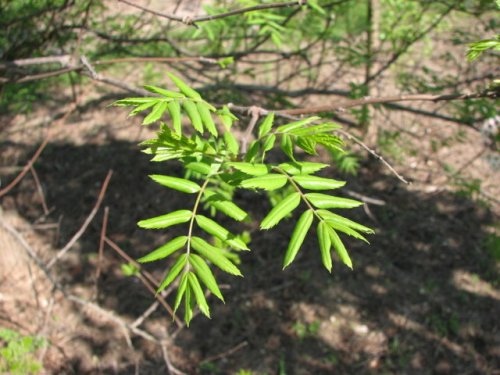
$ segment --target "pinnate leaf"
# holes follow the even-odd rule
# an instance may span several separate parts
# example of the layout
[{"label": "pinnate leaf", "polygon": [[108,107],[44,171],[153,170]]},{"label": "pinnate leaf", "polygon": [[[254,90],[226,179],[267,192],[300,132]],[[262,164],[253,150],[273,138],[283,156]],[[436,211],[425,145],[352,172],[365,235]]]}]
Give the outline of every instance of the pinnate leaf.
[{"label": "pinnate leaf", "polygon": [[330,249],[331,249],[331,239],[330,234],[328,230],[328,225],[324,221],[320,221],[317,228],[317,233],[320,250],[321,254],[322,262],[326,269],[331,273],[332,267],[332,261]]},{"label": "pinnate leaf", "polygon": [[172,126],[175,131],[178,135],[180,135],[182,131],[181,114],[181,109],[180,105],[178,101],[170,101],[168,104],[167,108],[169,113],[172,120]]},{"label": "pinnate leaf", "polygon": [[177,224],[184,223],[190,220],[192,216],[192,212],[188,210],[178,210],[165,215],[163,215],[143,220],[138,222],[138,226],[145,229],[155,229],[166,228]]},{"label": "pinnate leaf", "polygon": [[216,126],[214,122],[208,105],[204,102],[197,102],[196,104],[198,111],[198,112],[205,127],[209,132],[211,134],[216,137],[218,134]]},{"label": "pinnate leaf", "polygon": [[230,246],[236,249],[241,250],[249,250],[244,242],[237,238],[226,229],[213,220],[209,218],[202,215],[196,215],[195,219],[200,228],[212,235],[220,239],[225,242]]},{"label": "pinnate leaf", "polygon": [[209,244],[201,238],[197,237],[192,237],[191,241],[191,245],[199,254],[207,259],[219,268],[224,271],[230,274],[238,276],[242,276],[240,270],[228,259],[223,255],[222,250],[215,247]]},{"label": "pinnate leaf", "polygon": [[186,112],[195,130],[201,133],[203,133],[203,124],[199,113],[196,104],[190,101],[186,100],[182,103],[184,109]]},{"label": "pinnate leaf", "polygon": [[144,87],[147,91],[155,93],[163,96],[169,98],[184,98],[185,96],[181,93],[172,91],[149,85],[145,85]]},{"label": "pinnate leaf", "polygon": [[167,102],[162,100],[155,104],[152,110],[144,119],[142,123],[144,125],[148,125],[160,119],[164,113],[167,108],[168,103]]},{"label": "pinnate leaf", "polygon": [[304,195],[310,202],[315,207],[324,209],[327,208],[352,208],[357,207],[363,204],[363,202],[355,200],[338,197],[328,195],[319,193],[309,193]]},{"label": "pinnate leaf", "polygon": [[309,162],[289,162],[285,163],[279,164],[279,168],[286,172],[286,173],[294,175],[301,174],[307,175],[308,174],[314,173],[320,170],[329,166],[328,164]]},{"label": "pinnate leaf", "polygon": [[170,176],[160,175],[150,175],[149,177],[161,185],[180,191],[186,193],[195,193],[200,190],[200,186],[194,182],[189,180],[184,179]]},{"label": "pinnate leaf", "polygon": [[270,112],[265,118],[259,126],[258,137],[259,139],[268,134],[271,129],[273,125],[274,117],[274,112]]},{"label": "pinnate leaf", "polygon": [[210,311],[207,302],[200,284],[195,274],[191,272],[188,272],[188,281],[191,288],[195,297],[197,303],[202,313],[209,318],[210,318]]},{"label": "pinnate leaf", "polygon": [[187,260],[187,254],[182,254],[177,260],[172,267],[165,278],[160,285],[157,291],[158,294],[162,291],[175,280],[186,264]]},{"label": "pinnate leaf", "polygon": [[313,221],[313,210],[310,209],[304,212],[299,219],[294,230],[284,258],[283,269],[291,264],[295,258],[308,232]]},{"label": "pinnate leaf", "polygon": [[267,165],[265,164],[248,163],[244,162],[232,162],[227,164],[227,165],[232,167],[244,173],[255,176],[260,176],[265,175],[269,173],[269,169]]},{"label": "pinnate leaf", "polygon": [[189,261],[191,265],[200,279],[211,292],[223,302],[225,301],[221,293],[215,278],[210,268],[203,259],[199,256],[195,254],[189,254]]},{"label": "pinnate leaf", "polygon": [[289,195],[277,204],[268,214],[263,220],[260,227],[262,229],[268,229],[276,225],[285,217],[293,211],[299,204],[301,199],[299,192],[294,192]]},{"label": "pinnate leaf", "polygon": [[297,175],[293,176],[293,180],[303,188],[311,190],[324,190],[335,189],[344,186],[346,182],[316,176],[304,175]]},{"label": "pinnate leaf", "polygon": [[327,229],[329,233],[333,246],[335,249],[337,254],[343,263],[347,266],[352,269],[353,267],[352,262],[346,249],[343,243],[337,233],[332,228],[328,227]]},{"label": "pinnate leaf", "polygon": [[138,259],[138,262],[143,263],[154,261],[165,258],[172,254],[181,248],[186,244],[187,240],[187,236],[180,236],[170,241],[164,245],[156,249],[150,253],[145,256]]},{"label": "pinnate leaf", "polygon": [[266,175],[252,178],[245,180],[243,180],[240,184],[241,187],[249,189],[254,188],[262,189],[272,191],[270,190],[275,190],[283,187],[287,182],[287,177],[283,175],[279,174],[268,174]]},{"label": "pinnate leaf", "polygon": [[192,99],[201,99],[201,95],[193,89],[188,86],[185,82],[176,76],[171,73],[166,72],[169,77],[179,89],[183,94]]}]

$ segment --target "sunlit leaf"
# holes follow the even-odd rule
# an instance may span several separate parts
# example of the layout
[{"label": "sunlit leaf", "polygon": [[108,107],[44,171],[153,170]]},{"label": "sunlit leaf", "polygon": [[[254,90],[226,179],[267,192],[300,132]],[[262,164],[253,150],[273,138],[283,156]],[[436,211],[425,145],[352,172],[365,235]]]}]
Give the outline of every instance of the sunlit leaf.
[{"label": "sunlit leaf", "polygon": [[299,204],[301,199],[300,197],[300,193],[294,192],[286,197],[273,208],[263,220],[260,227],[262,229],[268,229],[278,224],[281,220],[292,212]]},{"label": "sunlit leaf", "polygon": [[167,108],[169,113],[172,120],[172,126],[176,133],[180,135],[182,131],[181,116],[181,108],[179,102],[175,101],[170,101],[168,104]]},{"label": "sunlit leaf", "polygon": [[172,267],[165,278],[160,285],[157,291],[158,294],[162,291],[175,280],[186,264],[187,260],[187,254],[182,254],[177,260]]},{"label": "sunlit leaf", "polygon": [[191,88],[182,80],[176,76],[171,73],[167,72],[168,77],[170,78],[183,94],[192,99],[201,99],[201,95],[197,92]]},{"label": "sunlit leaf", "polygon": [[235,249],[242,250],[249,250],[245,243],[232,234],[226,229],[213,220],[207,217],[197,214],[195,219],[200,228],[212,235],[220,239],[225,242],[230,246]]},{"label": "sunlit leaf", "polygon": [[186,287],[184,299],[185,310],[184,319],[188,328],[193,316],[193,309],[192,296],[192,292],[189,281],[189,277],[187,277],[188,282]]},{"label": "sunlit leaf", "polygon": [[314,173],[320,170],[329,166],[328,164],[309,162],[291,162],[287,163],[283,163],[279,165],[279,168],[286,172],[286,173],[294,175],[299,174],[309,174]]},{"label": "sunlit leaf", "polygon": [[280,147],[281,149],[291,160],[295,161],[295,159],[293,153],[293,147],[294,147],[292,139],[289,135],[286,134],[282,136]]},{"label": "sunlit leaf", "polygon": [[222,301],[224,302],[224,299],[221,293],[215,278],[210,268],[203,259],[199,256],[195,254],[189,254],[189,261],[192,266],[200,279],[211,292]]},{"label": "sunlit leaf", "polygon": [[174,306],[174,313],[177,311],[178,307],[179,307],[188,285],[188,279],[187,272],[181,276],[181,277],[177,291],[177,293]]},{"label": "sunlit leaf", "polygon": [[178,210],[165,215],[163,215],[139,221],[137,225],[142,228],[147,229],[153,229],[166,228],[171,226],[189,221],[192,215],[192,212],[188,210]]},{"label": "sunlit leaf", "polygon": [[268,134],[271,129],[273,125],[274,117],[274,112],[270,112],[265,118],[259,126],[258,137],[259,139]]},{"label": "sunlit leaf", "polygon": [[224,134],[224,141],[230,153],[234,155],[238,155],[239,151],[239,144],[235,137],[234,136],[230,131],[226,131]]},{"label": "sunlit leaf", "polygon": [[156,182],[161,185],[180,191],[186,193],[195,193],[200,190],[200,186],[192,181],[180,178],[162,175],[150,175],[149,177]]},{"label": "sunlit leaf", "polygon": [[289,244],[284,258],[283,269],[290,265],[295,258],[308,232],[313,221],[313,210],[310,209],[304,212],[299,219],[295,227]]},{"label": "sunlit leaf", "polygon": [[326,210],[318,210],[317,212],[326,219],[330,220],[354,229],[367,234],[372,234],[374,233],[373,229],[369,228],[351,220],[339,215],[338,215]]},{"label": "sunlit leaf", "polygon": [[364,204],[362,202],[355,200],[345,198],[337,197],[319,193],[309,193],[304,195],[311,203],[315,207],[324,209],[331,208],[352,208],[357,207]]},{"label": "sunlit leaf", "polygon": [[139,97],[135,98],[129,98],[123,99],[116,101],[111,105],[115,106],[139,106],[145,104],[153,103],[157,102],[158,98],[144,97]]},{"label": "sunlit leaf", "polygon": [[248,213],[247,213],[230,200],[228,200],[221,195],[215,193],[211,191],[205,191],[205,196],[207,199],[207,203],[213,207],[218,210],[237,221],[241,221],[245,220],[249,217]]},{"label": "sunlit leaf", "polygon": [[211,166],[205,163],[201,162],[192,162],[185,165],[185,168],[190,170],[204,175],[208,175],[211,174],[212,170]]},{"label": "sunlit leaf", "polygon": [[297,175],[293,176],[293,180],[303,188],[311,190],[323,190],[336,189],[345,185],[345,182],[316,176],[304,175]]},{"label": "sunlit leaf", "polygon": [[192,237],[191,241],[191,245],[199,254],[207,259],[219,268],[224,271],[230,274],[238,276],[242,276],[240,270],[229,260],[222,254],[222,250],[215,247],[209,244],[201,238],[197,237]]},{"label": "sunlit leaf", "polygon": [[328,226],[324,221],[320,221],[317,228],[317,233],[320,250],[321,254],[322,262],[326,269],[331,273],[332,267],[332,261],[330,249],[331,249],[331,238],[328,230]]},{"label": "sunlit leaf", "polygon": [[198,112],[205,127],[208,131],[211,134],[216,137],[218,134],[216,126],[212,118],[212,116],[208,105],[204,102],[197,102],[196,104],[198,111]]},{"label": "sunlit leaf", "polygon": [[347,266],[352,269],[353,267],[352,262],[346,249],[343,243],[337,233],[332,228],[328,227],[327,229],[329,233],[333,246],[342,262]]},{"label": "sunlit leaf", "polygon": [[195,274],[191,272],[188,272],[188,281],[191,288],[195,297],[197,303],[202,313],[209,318],[210,318],[210,311],[207,302],[200,284]]},{"label": "sunlit leaf", "polygon": [[297,146],[299,147],[307,153],[311,155],[317,155],[316,150],[316,143],[313,139],[306,137],[298,137],[297,140]]},{"label": "sunlit leaf", "polygon": [[204,130],[201,118],[196,105],[195,103],[185,100],[187,101],[183,101],[182,105],[188,116],[195,130],[199,132],[199,133],[203,133]]},{"label": "sunlit leaf", "polygon": [[138,262],[143,263],[149,262],[165,258],[172,254],[176,251],[180,249],[186,244],[187,240],[187,236],[180,236],[170,241],[164,245],[156,249],[150,253],[145,256],[138,259]]},{"label": "sunlit leaf", "polygon": [[265,164],[260,164],[241,162],[232,162],[227,164],[228,165],[244,173],[255,176],[260,176],[268,174],[269,170],[268,166]]},{"label": "sunlit leaf", "polygon": [[315,116],[313,117],[312,117],[301,120],[284,125],[281,126],[276,129],[276,132],[281,133],[286,133],[299,128],[303,127],[308,124],[312,122],[320,119],[320,117]]},{"label": "sunlit leaf", "polygon": [[165,101],[161,101],[154,105],[154,106],[150,113],[145,117],[142,123],[144,125],[148,125],[160,119],[166,110],[167,108],[168,103]]},{"label": "sunlit leaf", "polygon": [[287,182],[287,177],[283,175],[279,174],[268,174],[266,175],[252,178],[244,180],[240,183],[240,187],[251,189],[251,188],[256,189],[273,190],[278,189],[284,186]]},{"label": "sunlit leaf", "polygon": [[148,91],[161,95],[168,98],[184,98],[185,96],[181,93],[163,89],[158,87],[149,85],[145,85],[144,88]]}]

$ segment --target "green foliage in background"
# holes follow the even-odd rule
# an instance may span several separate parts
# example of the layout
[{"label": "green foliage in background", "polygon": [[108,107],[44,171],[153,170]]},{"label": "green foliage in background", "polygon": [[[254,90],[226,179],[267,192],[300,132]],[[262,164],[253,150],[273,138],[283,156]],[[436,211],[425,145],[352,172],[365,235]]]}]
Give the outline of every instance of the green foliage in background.
[{"label": "green foliage in background", "polygon": [[[163,229],[182,224],[186,226],[186,234],[175,238],[138,260],[141,264],[171,257],[176,259],[158,289],[159,293],[177,280],[177,295],[174,306],[175,312],[184,301],[184,318],[187,324],[192,320],[194,306],[198,306],[203,314],[210,318],[210,311],[205,295],[205,288],[222,301],[223,297],[213,271],[214,267],[234,276],[243,276],[238,266],[238,252],[250,250],[244,236],[232,233],[220,224],[220,214],[238,222],[249,221],[249,214],[237,205],[233,198],[235,189],[269,192],[274,196],[273,207],[260,223],[260,230],[272,229],[293,212],[300,213],[283,258],[283,270],[293,263],[307,237],[311,237],[314,223],[319,247],[319,255],[325,268],[331,273],[333,264],[332,249],[336,252],[341,262],[352,269],[352,262],[339,234],[346,235],[366,241],[364,234],[372,234],[372,230],[335,212],[340,209],[348,209],[360,206],[362,202],[332,195],[331,191],[344,186],[345,182],[319,176],[318,172],[326,168],[327,164],[302,161],[297,149],[308,155],[316,155],[318,146],[337,153],[343,151],[343,141],[334,134],[340,125],[312,117],[280,125],[276,124],[274,112],[269,113],[258,125],[258,137],[247,145],[246,139],[236,139],[231,131],[233,123],[237,118],[226,106],[218,110],[203,99],[201,95],[173,74],[166,73],[180,91],[174,91],[147,85],[145,89],[158,96],[130,98],[117,101],[114,105],[135,107],[130,114],[134,115],[146,111],[143,126],[160,122],[160,130],[155,138],[143,142],[144,152],[152,156],[152,162],[178,161],[184,166],[185,178],[167,175],[150,175],[151,179],[160,185],[194,196],[194,204],[183,209],[139,221],[138,226],[147,229]],[[266,158],[272,150],[280,150],[289,161],[274,164]],[[188,131],[182,127],[184,118],[192,125]],[[163,121],[168,112],[169,122]]]},{"label": "green foliage in background", "polygon": [[19,375],[36,374],[42,370],[42,364],[37,361],[33,355],[36,350],[46,345],[45,339],[31,336],[23,336],[13,330],[7,329],[0,329],[0,373]]}]

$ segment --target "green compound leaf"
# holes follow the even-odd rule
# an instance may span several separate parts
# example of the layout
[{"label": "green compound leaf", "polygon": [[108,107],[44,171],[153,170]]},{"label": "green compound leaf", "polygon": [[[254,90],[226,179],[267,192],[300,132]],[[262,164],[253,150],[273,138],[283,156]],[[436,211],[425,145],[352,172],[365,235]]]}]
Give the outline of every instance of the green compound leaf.
[{"label": "green compound leaf", "polygon": [[281,150],[292,160],[295,161],[295,159],[293,153],[293,147],[294,147],[292,139],[288,134],[284,134],[282,137],[280,145]]},{"label": "green compound leaf", "polygon": [[192,162],[190,163],[185,165],[185,168],[192,171],[205,175],[207,175],[211,174],[212,170],[211,166],[205,163],[201,162]]},{"label": "green compound leaf", "polygon": [[352,262],[346,249],[340,238],[336,232],[332,228],[328,227],[327,229],[331,239],[334,248],[335,248],[336,252],[343,263],[350,268],[353,269],[353,267]]},{"label": "green compound leaf", "polygon": [[207,302],[200,284],[195,274],[191,272],[188,272],[188,281],[191,288],[195,297],[197,303],[202,313],[209,318],[210,318],[210,311]]},{"label": "green compound leaf", "polygon": [[165,215],[163,215],[144,220],[138,221],[138,226],[145,229],[155,229],[166,228],[177,224],[184,223],[190,220],[192,216],[192,212],[188,210],[178,210]]},{"label": "green compound leaf", "polygon": [[[298,128],[291,131],[290,134],[292,134],[298,136],[309,136],[326,133],[329,133],[333,131],[337,130],[341,128],[341,126],[333,123],[325,123],[323,124],[315,125],[307,127]],[[340,139],[336,137],[336,138],[340,140]]]},{"label": "green compound leaf", "polygon": [[314,173],[329,166],[328,164],[309,162],[294,162],[292,163],[285,163],[279,164],[279,168],[289,174],[293,175],[302,174],[306,175],[309,174]]},{"label": "green compound leaf", "polygon": [[367,234],[374,234],[374,230],[358,223],[336,214],[326,210],[317,210],[318,214],[324,218],[325,220],[329,220],[337,223],[354,229]]},{"label": "green compound leaf", "polygon": [[260,176],[265,175],[269,173],[269,167],[265,164],[258,164],[242,162],[232,162],[226,164],[244,173],[255,176]]},{"label": "green compound leaf", "polygon": [[330,234],[328,230],[328,225],[324,221],[320,221],[317,228],[317,233],[320,250],[321,254],[322,262],[326,269],[331,273],[332,267],[332,261],[330,249],[331,249],[331,239]]},{"label": "green compound leaf", "polygon": [[311,155],[317,155],[316,150],[316,142],[312,139],[309,137],[297,137],[297,146],[299,147],[307,153]]},{"label": "green compound leaf", "polygon": [[160,119],[166,110],[167,108],[168,103],[165,101],[161,101],[154,105],[154,106],[152,110],[144,119],[142,123],[142,125],[148,125]]},{"label": "green compound leaf", "polygon": [[234,136],[230,131],[226,131],[224,134],[224,141],[230,153],[234,155],[238,155],[239,151],[239,144],[235,137]]},{"label": "green compound leaf", "polygon": [[196,104],[190,101],[184,100],[186,101],[183,101],[182,105],[188,116],[195,130],[199,132],[199,133],[203,133],[204,130],[201,118],[197,108]]},{"label": "green compound leaf", "polygon": [[266,117],[259,126],[258,137],[259,139],[268,134],[271,129],[273,125],[275,115],[273,111],[266,116]]},{"label": "green compound leaf", "polygon": [[177,311],[178,307],[179,307],[188,285],[188,278],[187,273],[184,273],[181,277],[179,284],[175,301],[174,306],[174,313]]},{"label": "green compound leaf", "polygon": [[341,187],[345,185],[345,182],[321,177],[306,175],[297,175],[292,177],[295,182],[303,188],[311,190],[323,190],[336,189]]},{"label": "green compound leaf", "polygon": [[320,119],[320,117],[315,116],[313,117],[312,117],[301,120],[284,125],[277,128],[276,131],[278,133],[287,133],[292,131],[295,129],[301,128],[308,124],[312,122]]},{"label": "green compound leaf", "polygon": [[212,118],[211,112],[210,111],[210,107],[204,102],[197,102],[196,104],[198,111],[198,112],[205,127],[209,132],[211,134],[217,138],[218,134],[216,126]]},{"label": "green compound leaf", "polygon": [[167,108],[170,116],[172,120],[172,126],[175,132],[179,135],[181,135],[182,130],[181,115],[181,107],[178,101],[170,101],[168,104]]},{"label": "green compound leaf", "polygon": [[136,260],[140,263],[144,263],[154,261],[168,257],[176,251],[182,248],[186,244],[187,240],[187,236],[180,236],[170,241],[164,245],[156,249],[147,255]]},{"label": "green compound leaf", "polygon": [[144,88],[145,89],[150,92],[155,93],[168,98],[184,98],[185,96],[181,93],[163,89],[158,87],[149,85],[145,85]]},{"label": "green compound leaf", "polygon": [[187,278],[188,282],[186,287],[184,300],[185,304],[185,310],[184,319],[188,328],[193,316],[193,309],[192,292],[189,281],[189,277],[187,275]]},{"label": "green compound leaf", "polygon": [[179,274],[186,264],[187,260],[187,254],[182,254],[177,260],[170,270],[169,272],[163,281],[160,285],[157,291],[158,294],[162,291],[176,279]]},{"label": "green compound leaf", "polygon": [[245,243],[241,240],[237,238],[226,229],[213,220],[209,218],[202,215],[196,215],[195,219],[200,228],[212,235],[220,239],[225,242],[230,246],[235,249],[242,250],[249,250]]},{"label": "green compound leaf", "polygon": [[283,187],[287,182],[287,177],[283,175],[279,174],[269,174],[257,177],[244,180],[240,183],[240,187],[248,189],[262,189],[270,191],[278,189]]},{"label": "green compound leaf", "polygon": [[308,232],[313,221],[313,210],[310,209],[304,212],[299,219],[294,230],[287,250],[284,258],[283,269],[284,269],[292,263],[296,256]]},{"label": "green compound leaf", "polygon": [[112,106],[139,106],[145,104],[153,103],[153,106],[158,100],[157,98],[147,97],[138,97],[136,98],[128,98],[119,100],[112,103]]},{"label": "green compound leaf", "polygon": [[278,224],[281,220],[292,212],[300,203],[301,198],[300,193],[294,192],[286,197],[273,208],[263,220],[260,227],[262,229],[268,229]]},{"label": "green compound leaf", "polygon": [[195,254],[189,254],[189,262],[194,269],[200,279],[211,292],[223,302],[225,302],[221,292],[220,291],[218,285],[214,276],[210,268],[203,259],[199,256]]},{"label": "green compound leaf", "polygon": [[200,190],[200,186],[192,181],[180,178],[162,175],[150,175],[149,177],[156,182],[161,185],[180,191],[186,193],[190,193],[192,194],[197,192]]},{"label": "green compound leaf", "polygon": [[249,216],[248,214],[234,203],[221,195],[213,192],[213,191],[206,190],[205,192],[206,202],[211,206],[237,221],[241,221],[246,220]]},{"label": "green compound leaf", "polygon": [[319,193],[309,193],[304,195],[310,202],[315,207],[324,209],[329,208],[354,208],[364,204],[362,202],[355,200],[337,197]]},{"label": "green compound leaf", "polygon": [[191,88],[182,80],[176,76],[172,74],[167,72],[168,77],[170,78],[183,94],[192,99],[196,99],[199,100],[201,99],[201,95],[197,92]]},{"label": "green compound leaf", "polygon": [[230,274],[238,276],[242,276],[240,270],[228,259],[223,255],[222,250],[215,247],[209,244],[201,238],[197,237],[192,237],[191,241],[191,245],[199,254],[207,259],[219,268],[224,271]]}]

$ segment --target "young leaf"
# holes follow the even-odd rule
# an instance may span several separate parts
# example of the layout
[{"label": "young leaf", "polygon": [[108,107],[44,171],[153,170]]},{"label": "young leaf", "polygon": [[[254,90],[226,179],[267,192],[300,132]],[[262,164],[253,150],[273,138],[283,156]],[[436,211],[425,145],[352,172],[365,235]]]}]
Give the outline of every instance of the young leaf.
[{"label": "young leaf", "polygon": [[174,281],[186,264],[187,260],[187,254],[182,254],[177,260],[170,270],[169,272],[163,281],[160,285],[157,291],[157,293],[159,293],[164,290],[164,289]]},{"label": "young leaf", "polygon": [[167,72],[168,77],[169,77],[180,90],[183,94],[192,99],[201,99],[201,95],[197,92],[188,86],[184,81],[172,74]]},{"label": "young leaf", "polygon": [[304,150],[307,153],[311,155],[317,155],[316,150],[316,142],[312,139],[309,137],[297,137],[297,146]]},{"label": "young leaf", "polygon": [[268,135],[263,143],[262,148],[262,152],[265,153],[273,148],[276,140],[276,135],[272,134]]},{"label": "young leaf", "polygon": [[289,214],[299,205],[301,199],[299,192],[294,192],[289,195],[276,205],[268,214],[263,220],[260,227],[262,229],[268,229],[276,225],[285,217]]},{"label": "young leaf", "polygon": [[317,233],[320,250],[321,254],[322,262],[326,269],[331,273],[332,267],[332,261],[330,249],[331,249],[331,238],[328,229],[328,225],[324,221],[320,221],[317,228]]},{"label": "young leaf", "polygon": [[178,210],[165,215],[163,215],[139,221],[138,226],[145,229],[157,229],[166,228],[177,224],[184,223],[190,220],[192,215],[192,212],[188,210]]},{"label": "young leaf", "polygon": [[279,174],[271,174],[273,173],[265,175],[244,180],[240,183],[240,187],[248,189],[255,188],[269,190],[269,191],[278,189],[284,186],[287,182],[287,177],[283,175]]},{"label": "young leaf", "polygon": [[211,219],[202,215],[196,215],[195,219],[200,228],[212,235],[220,239],[225,242],[230,246],[235,249],[242,250],[249,250],[244,242],[237,238],[226,229],[219,225],[218,223]]},{"label": "young leaf", "polygon": [[226,131],[224,134],[224,141],[230,153],[234,155],[238,155],[239,151],[239,144],[235,137],[234,136],[230,131]]},{"label": "young leaf", "polygon": [[188,115],[195,130],[199,132],[199,133],[203,133],[203,126],[201,118],[196,105],[193,102],[186,100],[182,103],[184,109]]},{"label": "young leaf", "polygon": [[212,118],[212,116],[208,105],[204,102],[197,102],[196,104],[198,111],[198,112],[205,127],[209,132],[211,134],[217,138],[218,134],[216,126]]},{"label": "young leaf", "polygon": [[281,133],[286,133],[291,131],[295,129],[301,128],[308,124],[312,122],[320,119],[320,117],[316,116],[312,117],[301,120],[284,125],[281,126],[276,129],[276,132]]},{"label": "young leaf", "polygon": [[238,268],[222,254],[222,250],[215,247],[209,244],[201,238],[197,237],[192,237],[191,242],[193,249],[197,251],[201,255],[207,259],[222,270],[230,274],[238,276],[242,276],[242,275]]},{"label": "young leaf", "polygon": [[353,267],[352,262],[346,249],[340,238],[336,232],[332,228],[328,227],[327,229],[331,239],[333,246],[335,249],[339,257],[345,265],[352,269],[353,269]]},{"label": "young leaf", "polygon": [[192,292],[189,281],[189,277],[187,277],[188,281],[185,292],[185,298],[184,296],[185,306],[185,310],[184,319],[186,323],[186,324],[189,328],[190,321],[192,320],[193,314],[193,313]]},{"label": "young leaf", "polygon": [[153,261],[165,258],[172,254],[181,248],[186,244],[187,240],[187,236],[180,236],[170,241],[166,244],[156,249],[147,255],[136,260],[140,263],[144,263]]},{"label": "young leaf", "polygon": [[284,258],[283,269],[291,264],[295,258],[302,244],[313,221],[313,210],[309,209],[302,214],[298,221],[294,230]]},{"label": "young leaf", "polygon": [[195,254],[189,254],[189,261],[191,265],[194,269],[198,276],[208,289],[217,297],[223,302],[225,301],[220,291],[217,283],[210,268],[203,259],[199,256]]},{"label": "young leaf", "polygon": [[192,181],[180,178],[162,175],[150,175],[149,177],[153,180],[161,185],[180,191],[186,193],[195,193],[200,190],[200,186]]},{"label": "young leaf", "polygon": [[301,174],[309,174],[314,173],[320,170],[329,166],[328,164],[309,162],[295,162],[291,163],[282,163],[278,167],[287,173],[292,175]]},{"label": "young leaf", "polygon": [[145,85],[144,88],[148,91],[161,95],[168,98],[184,98],[185,96],[181,93],[163,89],[158,87],[149,85]]},{"label": "young leaf", "polygon": [[280,147],[285,154],[292,160],[295,161],[295,159],[293,153],[293,143],[292,139],[288,134],[284,134],[282,137]]},{"label": "young leaf", "polygon": [[147,102],[138,106],[129,113],[129,117],[130,117],[134,116],[143,111],[153,106],[158,103],[158,99],[154,98],[155,99],[151,98],[149,99],[154,99],[149,102]]},{"label": "young leaf", "polygon": [[167,108],[169,113],[172,120],[172,126],[175,131],[180,136],[182,132],[181,127],[182,129],[181,118],[181,109],[180,105],[178,101],[170,101],[168,104]]},{"label": "young leaf", "polygon": [[187,273],[184,273],[181,277],[178,288],[174,306],[174,313],[177,311],[178,307],[179,307],[188,285],[188,278]]},{"label": "young leaf", "polygon": [[228,200],[221,195],[208,190],[206,190],[205,195],[208,204],[218,210],[237,221],[241,221],[245,220],[250,216],[245,211],[240,208],[234,203]]},{"label": "young leaf", "polygon": [[142,125],[148,125],[160,119],[164,113],[167,108],[168,103],[165,101],[160,101],[156,104],[155,104],[152,110],[144,119],[142,123]]},{"label": "young leaf", "polygon": [[200,284],[195,274],[191,272],[188,272],[188,278],[189,284],[195,296],[196,301],[202,313],[209,318],[210,318],[210,314],[209,307]]},{"label": "young leaf", "polygon": [[185,165],[185,168],[191,171],[202,174],[203,175],[207,175],[211,174],[212,171],[211,166],[205,163],[201,162],[192,162]]},{"label": "young leaf", "polygon": [[273,125],[274,117],[274,112],[270,112],[266,117],[259,126],[258,137],[259,139],[268,134],[271,129]]},{"label": "young leaf", "polygon": [[317,211],[320,216],[324,217],[325,220],[329,220],[354,229],[367,234],[372,234],[374,233],[373,229],[367,227],[346,218],[326,210],[319,210]]},{"label": "young leaf", "polygon": [[340,125],[332,123],[322,123],[324,124],[315,125],[307,127],[298,128],[291,131],[289,133],[298,136],[308,136],[320,134],[325,133],[329,133],[336,130],[340,129],[341,127]]},{"label": "young leaf", "polygon": [[228,132],[232,126],[233,121],[237,121],[239,119],[233,114],[232,114],[227,106],[224,106],[221,110],[217,111],[217,114],[221,120],[221,121]]},{"label": "young leaf", "polygon": [[324,190],[335,189],[341,187],[345,185],[345,181],[339,181],[331,179],[314,176],[306,175],[297,175],[293,176],[293,180],[303,188],[311,190]]},{"label": "young leaf", "polygon": [[112,103],[112,106],[139,106],[143,104],[147,104],[152,102],[154,104],[158,100],[157,98],[147,97],[138,97],[136,98],[128,98],[119,100]]},{"label": "young leaf", "polygon": [[252,162],[259,152],[260,148],[260,143],[257,141],[253,141],[250,145],[246,154],[244,158],[244,161],[248,162]]},{"label": "young leaf", "polygon": [[260,164],[241,162],[232,162],[226,164],[244,173],[255,176],[260,176],[265,175],[269,173],[268,166],[264,164]]},{"label": "young leaf", "polygon": [[337,197],[319,193],[309,193],[304,195],[310,202],[315,207],[324,209],[329,208],[352,208],[357,207],[364,204],[362,202],[355,200]]}]

